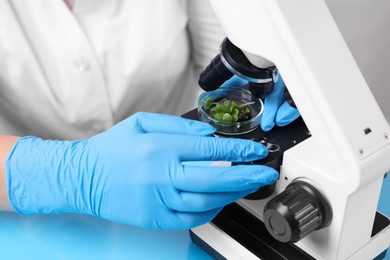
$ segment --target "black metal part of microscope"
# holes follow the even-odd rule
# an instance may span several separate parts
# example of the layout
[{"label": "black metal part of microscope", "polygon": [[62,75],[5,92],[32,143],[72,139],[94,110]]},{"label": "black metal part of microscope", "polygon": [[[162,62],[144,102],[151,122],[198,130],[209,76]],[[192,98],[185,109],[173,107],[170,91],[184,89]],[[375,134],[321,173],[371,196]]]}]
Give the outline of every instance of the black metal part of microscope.
[{"label": "black metal part of microscope", "polygon": [[220,87],[223,83],[231,78],[234,74],[248,81],[248,87],[254,96],[259,98],[273,91],[274,79],[278,73],[276,67],[262,68],[257,67],[252,64],[241,50],[237,47],[226,37],[221,44],[220,48],[220,52],[202,72],[201,72],[198,83],[201,88],[206,91],[211,91]]}]

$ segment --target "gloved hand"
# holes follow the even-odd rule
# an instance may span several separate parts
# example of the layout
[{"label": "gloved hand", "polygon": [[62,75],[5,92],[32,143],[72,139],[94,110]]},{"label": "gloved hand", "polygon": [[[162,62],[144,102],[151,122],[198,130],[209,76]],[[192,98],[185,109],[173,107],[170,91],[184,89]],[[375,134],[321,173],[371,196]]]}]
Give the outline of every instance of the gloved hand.
[{"label": "gloved hand", "polygon": [[298,110],[288,104],[285,100],[284,95],[285,85],[280,75],[278,81],[275,83],[273,92],[266,97],[264,101],[264,110],[261,119],[260,124],[263,131],[268,131],[272,129],[275,125],[280,126],[284,126],[290,123],[299,117],[300,115]]},{"label": "gloved hand", "polygon": [[223,206],[257,190],[261,186],[274,183],[278,175],[276,171],[265,166],[255,165],[245,165],[216,168],[186,165],[181,162],[226,160],[235,162],[256,160],[267,155],[267,149],[260,144],[247,140],[210,137],[215,129],[208,124],[172,116],[147,113],[138,113],[108,130],[85,141],[56,141],[44,140],[34,137],[26,137],[19,139],[9,154],[6,163],[7,186],[10,203],[16,211],[22,214],[76,212],[93,215],[110,220],[142,227],[161,229],[186,229],[203,224],[213,219]]},{"label": "gloved hand", "polygon": [[[289,105],[287,101],[285,101],[284,95],[285,85],[280,75],[278,81],[275,83],[273,92],[268,95],[264,100],[264,109],[260,123],[261,127],[263,131],[268,131],[272,129],[275,125],[280,126],[284,126],[292,122],[300,116],[299,111],[293,107]],[[222,86],[237,86],[237,87],[245,85],[249,82],[239,77],[234,75],[231,79],[225,82]]]}]

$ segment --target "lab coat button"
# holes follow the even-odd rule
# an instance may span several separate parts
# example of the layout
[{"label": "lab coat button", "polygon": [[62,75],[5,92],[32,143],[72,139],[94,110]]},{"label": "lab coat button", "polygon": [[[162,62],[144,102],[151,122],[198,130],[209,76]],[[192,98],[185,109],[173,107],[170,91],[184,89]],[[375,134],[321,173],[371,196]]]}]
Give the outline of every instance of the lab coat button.
[{"label": "lab coat button", "polygon": [[89,69],[89,65],[90,65],[88,61],[82,58],[78,58],[80,59],[76,59],[74,64],[75,64],[76,67],[79,71],[84,72],[88,70]]}]

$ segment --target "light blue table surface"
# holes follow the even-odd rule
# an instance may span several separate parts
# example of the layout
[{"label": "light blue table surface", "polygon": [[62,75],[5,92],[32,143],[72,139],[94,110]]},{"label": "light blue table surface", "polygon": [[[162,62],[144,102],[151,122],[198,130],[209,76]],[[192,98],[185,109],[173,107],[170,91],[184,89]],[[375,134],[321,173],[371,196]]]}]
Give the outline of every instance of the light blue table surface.
[{"label": "light blue table surface", "polygon": [[[26,217],[4,211],[0,215],[0,259],[198,259],[212,259],[190,241],[188,231],[163,231],[147,230],[110,222],[92,217],[73,214],[59,215],[38,215]],[[379,207],[380,211],[390,216],[390,175],[385,181],[382,191]],[[386,259],[390,259],[389,253]]]}]

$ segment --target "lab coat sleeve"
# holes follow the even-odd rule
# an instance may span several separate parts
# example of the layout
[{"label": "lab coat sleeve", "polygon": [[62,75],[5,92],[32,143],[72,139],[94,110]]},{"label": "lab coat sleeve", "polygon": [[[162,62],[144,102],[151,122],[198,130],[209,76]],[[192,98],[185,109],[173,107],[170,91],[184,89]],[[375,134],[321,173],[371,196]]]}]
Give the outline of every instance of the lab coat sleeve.
[{"label": "lab coat sleeve", "polygon": [[187,0],[187,8],[189,20],[188,26],[191,42],[191,57],[194,63],[196,75],[198,75],[210,62],[218,53],[219,46],[226,34],[220,24],[208,0]]}]

